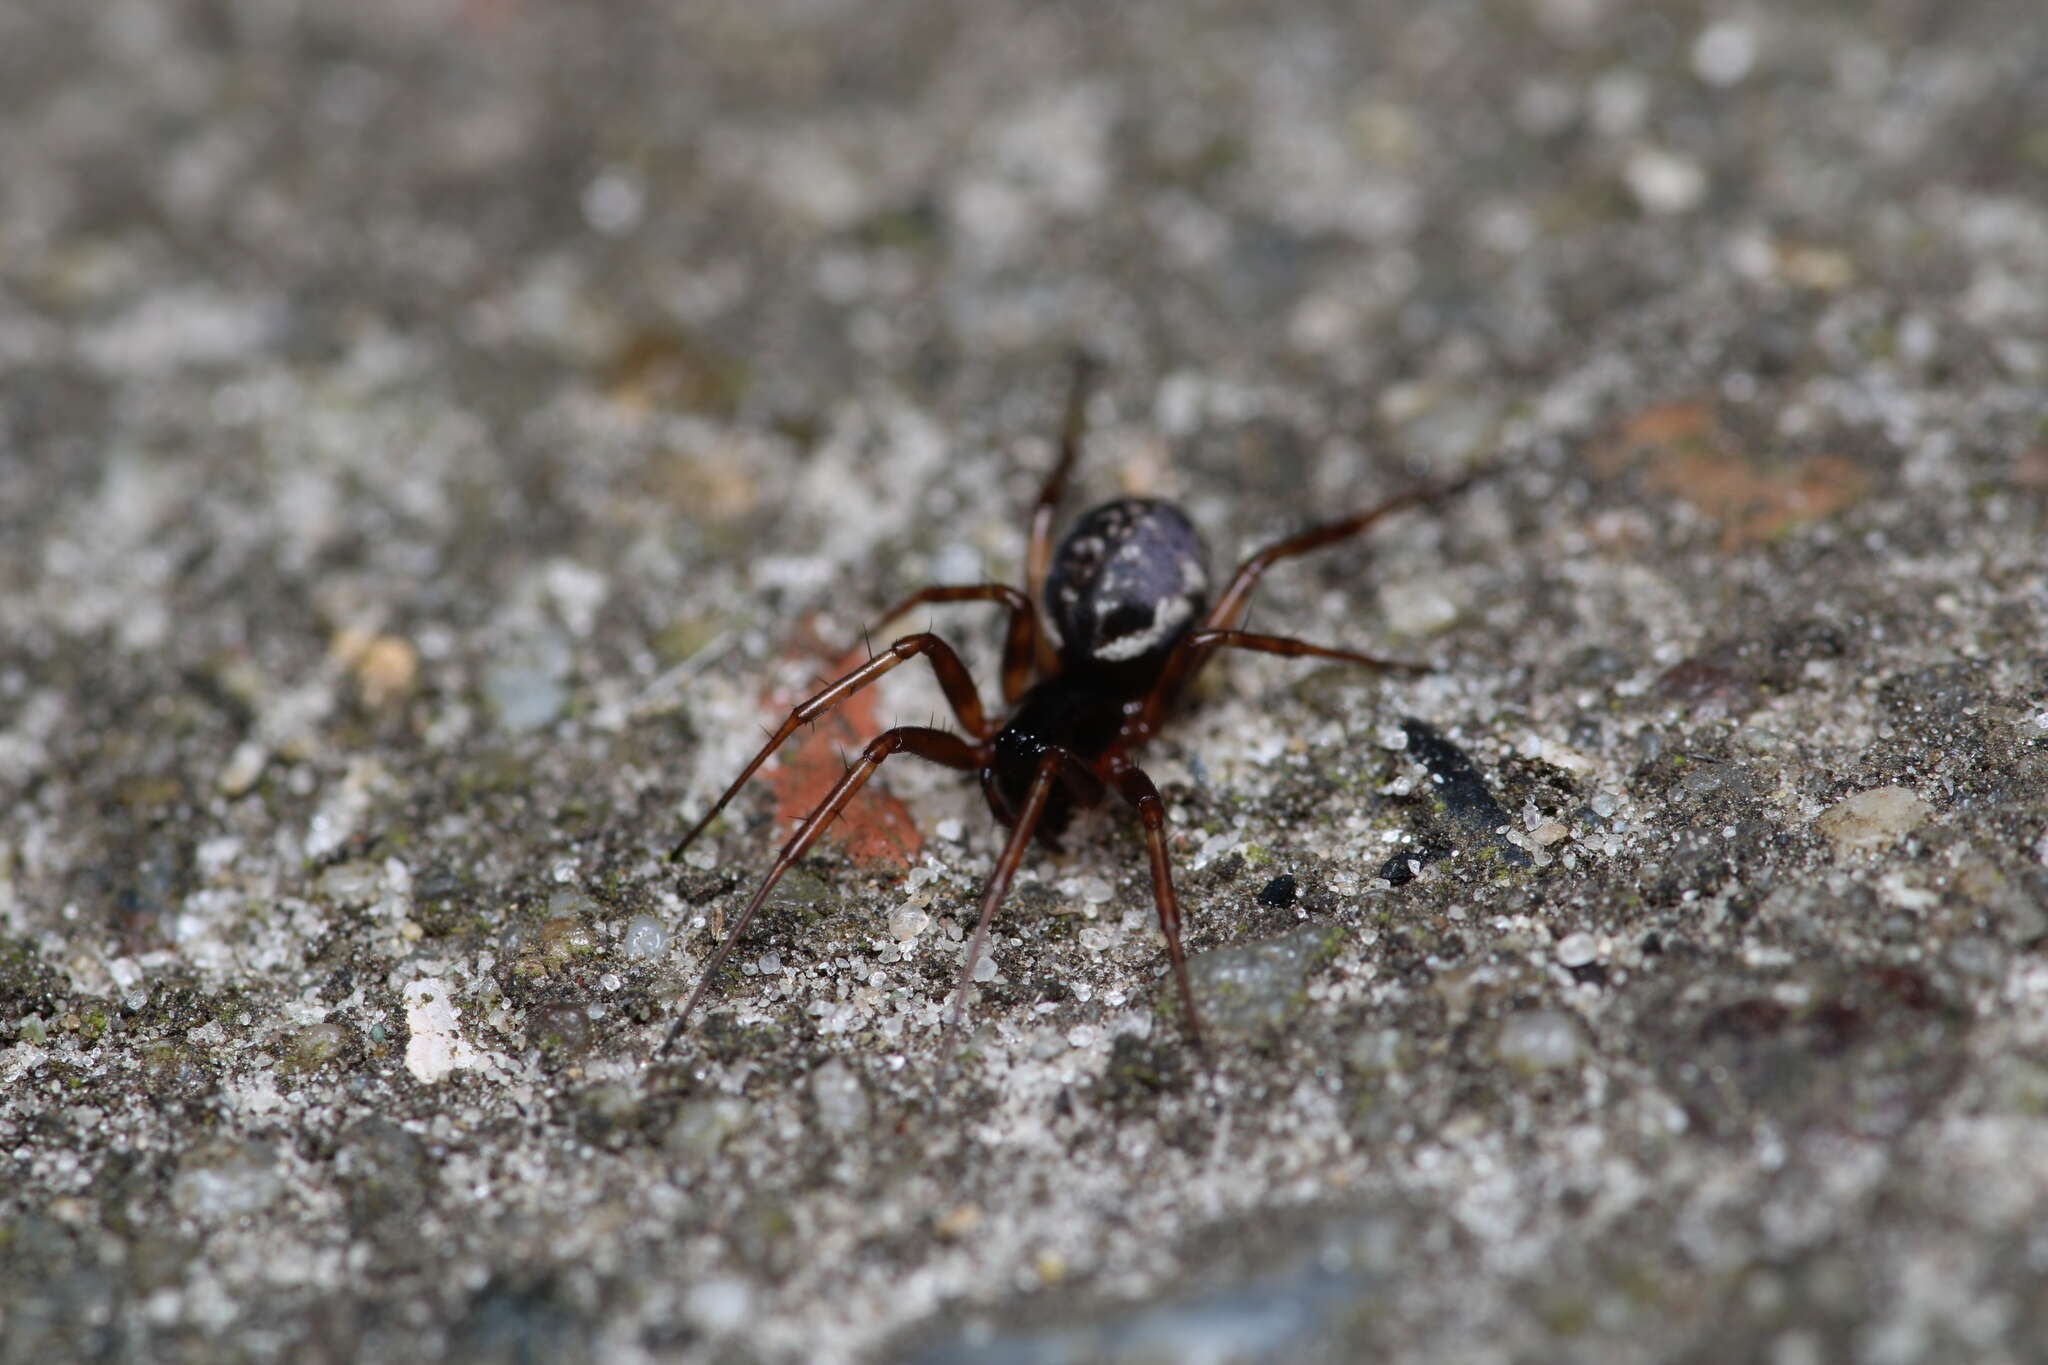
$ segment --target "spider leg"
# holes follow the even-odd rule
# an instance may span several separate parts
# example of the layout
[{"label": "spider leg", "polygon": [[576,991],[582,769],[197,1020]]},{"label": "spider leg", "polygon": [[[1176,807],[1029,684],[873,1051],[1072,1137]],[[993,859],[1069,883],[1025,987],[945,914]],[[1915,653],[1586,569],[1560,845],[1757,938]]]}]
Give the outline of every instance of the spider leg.
[{"label": "spider leg", "polygon": [[[1279,637],[1253,637],[1234,630],[1248,606],[1251,594],[1266,571],[1274,565],[1360,534],[1388,515],[1412,508],[1434,505],[1499,472],[1499,465],[1485,465],[1453,480],[1412,489],[1349,517],[1313,526],[1260,549],[1241,564],[1196,631],[1180,640],[1144,703],[1142,728],[1148,733],[1155,728],[1167,702],[1201,670],[1219,647],[1265,648],[1246,641],[1253,638],[1271,640]],[[1339,653],[1325,656],[1398,668],[1402,665]],[[1239,639],[1214,638],[1217,631],[1236,633]],[[1317,653],[1313,646],[1302,653]]]},{"label": "spider leg", "polygon": [[1199,1048],[1203,1046],[1202,1032],[1188,974],[1181,936],[1181,917],[1165,840],[1166,810],[1153,782],[1140,768],[1125,765],[1113,774],[1112,781],[1121,796],[1136,810],[1143,828],[1149,856],[1155,902],[1182,1004],[1189,1039]]},{"label": "spider leg", "polygon": [[696,984],[678,1014],[663,1045],[662,1054],[669,1052],[731,951],[782,876],[811,847],[854,795],[865,785],[886,758],[903,751],[955,769],[974,770],[986,760],[985,746],[970,744],[947,731],[920,727],[899,727],[884,732],[866,745],[860,758],[794,832],[770,870],[701,971]]},{"label": "spider leg", "polygon": [[1024,592],[1005,584],[990,583],[965,586],[934,586],[921,589],[895,605],[880,621],[885,625],[921,604],[969,601],[992,601],[1002,603],[1009,617],[1002,659],[1002,685],[1005,702],[1014,703],[1029,686],[1042,630],[1034,603]]},{"label": "spider leg", "polygon": [[1450,481],[1409,489],[1371,508],[1345,518],[1313,526],[1267,546],[1243,561],[1203,622],[1204,628],[1230,628],[1238,623],[1260,578],[1272,565],[1361,534],[1389,514],[1415,507],[1429,506],[1449,498],[1498,471],[1498,466],[1487,465]]},{"label": "spider leg", "polygon": [[796,706],[742,772],[680,839],[668,855],[671,861],[678,859],[748,780],[795,731],[906,661],[921,656],[929,659],[939,683],[963,729],[979,740],[987,740],[995,732],[985,715],[972,678],[954,650],[935,634],[921,633],[900,638],[880,654],[831,683]]},{"label": "spider leg", "polygon": [[[1041,600],[1052,554],[1052,533],[1058,505],[1072,469],[1077,460],[1086,423],[1086,405],[1097,368],[1095,361],[1084,351],[1077,351],[1073,359],[1073,374],[1062,426],[1059,455],[1037,498],[1030,518],[1024,591],[1032,601]],[[1047,677],[1057,671],[1057,657],[1043,629],[1038,633],[1036,654],[1039,674]]]},{"label": "spider leg", "polygon": [[1362,665],[1388,671],[1423,673],[1431,671],[1431,664],[1390,659],[1337,648],[1321,646],[1292,637],[1270,635],[1233,629],[1204,629],[1190,633],[1189,644],[1190,649],[1236,648],[1291,657],[1314,657]]},{"label": "spider leg", "polygon": [[1048,749],[1040,759],[1016,820],[984,892],[977,923],[964,957],[960,978],[947,1018],[941,1050],[939,1073],[944,1076],[950,1069],[969,985],[984,948],[992,915],[1008,891],[1032,835],[1044,811],[1050,792],[1064,765],[1075,760],[1060,749]]}]

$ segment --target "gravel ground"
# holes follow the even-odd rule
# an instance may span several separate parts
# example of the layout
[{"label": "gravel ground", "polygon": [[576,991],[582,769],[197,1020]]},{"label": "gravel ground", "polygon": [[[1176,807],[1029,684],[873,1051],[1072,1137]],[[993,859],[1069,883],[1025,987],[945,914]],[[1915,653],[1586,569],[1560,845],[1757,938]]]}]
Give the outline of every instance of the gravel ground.
[{"label": "gravel ground", "polygon": [[[0,12],[0,1361],[1077,1361],[2048,1360],[2048,31],[2033,0],[1116,5],[474,0],[12,0]],[[796,814],[868,733],[945,711],[936,687],[904,668],[763,776],[676,866],[664,854],[788,704],[911,587],[1015,575],[1076,345],[1105,362],[1078,497],[1171,496],[1209,536],[1218,568],[1286,529],[1496,459],[1496,478],[1269,577],[1253,625],[1436,664],[1409,678],[1253,655],[1217,668],[1145,758],[1167,799],[1208,1050],[1182,1039],[1137,835],[1109,815],[1025,860],[951,1076],[938,1062],[945,1005],[998,832],[971,782],[902,760],[781,887],[670,1057],[667,1022]],[[931,608],[993,697],[999,631],[985,606]]]}]

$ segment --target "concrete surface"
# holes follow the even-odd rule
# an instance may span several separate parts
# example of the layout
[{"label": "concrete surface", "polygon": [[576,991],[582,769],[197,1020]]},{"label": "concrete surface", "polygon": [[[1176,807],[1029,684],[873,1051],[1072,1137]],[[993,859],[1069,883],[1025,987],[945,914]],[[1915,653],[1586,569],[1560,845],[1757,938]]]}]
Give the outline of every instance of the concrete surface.
[{"label": "concrete surface", "polygon": [[[11,0],[0,15],[0,1360],[229,1361],[1867,1361],[2048,1359],[2048,554],[2048,30],[2031,0],[1853,3],[977,4],[475,0]],[[799,805],[875,727],[944,711],[928,681],[894,677],[744,795],[680,868],[662,856],[788,700],[912,586],[1017,574],[1022,526],[1077,343],[1107,362],[1076,509],[1119,490],[1180,498],[1224,562],[1283,530],[1491,457],[1507,471],[1454,505],[1272,574],[1253,624],[1439,664],[1399,680],[1263,656],[1230,659],[1146,757],[1171,810],[1195,971],[1218,1036],[1204,1059],[1179,1038],[1137,838],[1109,817],[1024,864],[954,1077],[938,1076],[938,1027],[995,830],[970,783],[905,760],[780,892],[671,1060],[656,1058],[667,1020]],[[992,689],[997,627],[981,607],[930,615]]]}]

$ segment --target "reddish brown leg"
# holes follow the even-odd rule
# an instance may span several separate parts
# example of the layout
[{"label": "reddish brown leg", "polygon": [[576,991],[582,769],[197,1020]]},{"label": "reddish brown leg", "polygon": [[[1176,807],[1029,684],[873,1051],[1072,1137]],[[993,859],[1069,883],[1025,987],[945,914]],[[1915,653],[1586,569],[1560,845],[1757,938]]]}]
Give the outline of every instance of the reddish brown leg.
[{"label": "reddish brown leg", "polygon": [[1411,489],[1365,511],[1340,520],[1313,526],[1257,551],[1240,566],[1202,624],[1207,628],[1228,628],[1237,624],[1260,577],[1274,564],[1359,535],[1386,516],[1402,510],[1434,504],[1452,496],[1497,471],[1489,465],[1448,482]]},{"label": "reddish brown leg", "polygon": [[1071,757],[1058,749],[1048,750],[1039,761],[1031,784],[984,894],[977,923],[967,948],[959,981],[945,1024],[939,1070],[942,1077],[949,1069],[973,972],[983,952],[992,915],[1007,893],[1025,851],[1041,817],[1055,780]]},{"label": "reddish brown leg", "polygon": [[1165,840],[1165,807],[1151,779],[1137,767],[1124,767],[1112,778],[1121,796],[1134,807],[1142,823],[1150,860],[1155,901],[1182,1004],[1189,1039],[1199,1048],[1203,1045],[1202,1032],[1187,970],[1181,935],[1181,919]]},{"label": "reddish brown leg", "polygon": [[970,744],[949,732],[923,727],[901,727],[886,731],[867,744],[862,755],[791,836],[777,860],[704,967],[665,1040],[662,1053],[669,1052],[727,957],[781,877],[817,840],[832,821],[888,757],[903,751],[952,768],[971,771],[986,762],[985,746]]},{"label": "reddish brown leg", "polygon": [[1002,661],[1002,684],[1005,701],[1013,704],[1030,685],[1041,630],[1032,598],[1005,584],[988,583],[979,585],[926,587],[910,595],[879,619],[884,626],[922,603],[944,603],[968,601],[999,601],[1008,612],[1008,625]]},{"label": "reddish brown leg", "polygon": [[[1078,352],[1073,361],[1073,376],[1064,417],[1058,459],[1040,490],[1030,521],[1024,592],[1031,601],[1041,600],[1053,550],[1052,534],[1057,508],[1078,455],[1085,426],[1086,406],[1096,367],[1090,356]],[[1037,637],[1037,659],[1040,676],[1050,676],[1057,671],[1057,658],[1043,630]]]},{"label": "reddish brown leg", "polygon": [[[1275,564],[1361,534],[1383,518],[1398,511],[1435,504],[1494,474],[1499,467],[1488,465],[1448,482],[1412,489],[1353,516],[1313,526],[1266,547],[1244,561],[1205,617],[1201,629],[1183,639],[1169,658],[1144,706],[1142,727],[1149,734],[1168,701],[1198,673],[1219,647],[1232,646],[1261,649],[1266,646],[1246,643],[1251,639],[1274,640],[1282,637],[1253,637],[1233,630],[1248,605],[1251,594],[1266,570]],[[1322,656],[1394,667],[1413,667],[1361,656],[1321,651]],[[1317,647],[1307,646],[1300,653],[1318,654]],[[1216,638],[1213,632],[1225,632],[1225,638]],[[1287,654],[1286,648],[1266,651]]]},{"label": "reddish brown leg", "polygon": [[1232,629],[1222,630],[1206,629],[1192,632],[1188,638],[1190,649],[1236,648],[1291,657],[1313,657],[1368,666],[1382,670],[1421,673],[1432,671],[1430,665],[1412,661],[1394,660],[1347,650],[1321,646],[1291,637],[1269,635]]},{"label": "reddish brown leg", "polygon": [[973,680],[955,652],[937,635],[922,633],[901,638],[867,663],[847,673],[793,708],[786,720],[727,789],[692,826],[670,852],[670,861],[678,859],[748,780],[793,732],[903,663],[921,655],[928,658],[961,727],[977,739],[986,740],[995,733],[984,714]]}]

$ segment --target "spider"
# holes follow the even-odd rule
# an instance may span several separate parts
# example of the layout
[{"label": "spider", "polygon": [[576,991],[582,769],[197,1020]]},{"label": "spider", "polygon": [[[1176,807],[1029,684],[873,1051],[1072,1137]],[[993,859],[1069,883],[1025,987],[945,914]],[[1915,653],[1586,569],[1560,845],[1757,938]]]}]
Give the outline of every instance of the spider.
[{"label": "spider", "polygon": [[[793,732],[907,661],[927,660],[964,735],[931,726],[898,726],[875,736],[818,806],[801,822],[700,973],[662,1047],[670,1051],[731,951],[778,882],[889,757],[905,753],[977,776],[994,817],[1010,830],[984,892],[948,1014],[941,1056],[949,1061],[972,978],[991,924],[1033,836],[1054,851],[1076,808],[1096,807],[1112,792],[1136,815],[1147,847],[1155,902],[1190,1041],[1199,1049],[1203,1037],[1182,947],[1181,916],[1168,854],[1166,806],[1135,756],[1157,734],[1172,702],[1222,648],[1325,659],[1386,670],[1427,671],[1425,666],[1238,628],[1256,584],[1272,565],[1360,534],[1392,512],[1438,503],[1482,477],[1483,469],[1442,484],[1420,486],[1351,516],[1311,526],[1250,555],[1211,603],[1207,547],[1183,511],[1165,500],[1122,497],[1083,514],[1054,551],[1051,528],[1081,447],[1094,365],[1083,356],[1075,361],[1057,458],[1034,503],[1029,522],[1023,590],[1000,583],[927,587],[912,593],[881,619],[886,622],[927,603],[990,602],[1008,613],[1000,681],[1010,717],[999,725],[986,714],[973,678],[952,647],[934,632],[906,635],[797,705],[744,769],[673,847],[676,861]],[[1033,590],[1042,596],[1052,633],[1034,603]]]}]

